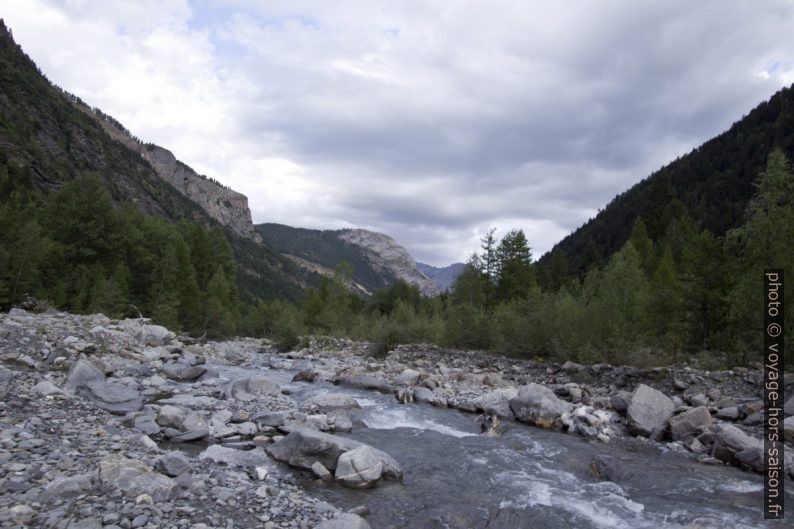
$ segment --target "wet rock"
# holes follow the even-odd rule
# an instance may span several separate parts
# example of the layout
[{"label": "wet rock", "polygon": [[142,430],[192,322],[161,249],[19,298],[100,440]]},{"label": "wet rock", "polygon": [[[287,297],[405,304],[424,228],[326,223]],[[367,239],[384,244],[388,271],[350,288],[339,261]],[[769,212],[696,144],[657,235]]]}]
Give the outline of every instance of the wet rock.
[{"label": "wet rock", "polygon": [[64,389],[74,393],[76,389],[90,382],[105,382],[105,377],[104,373],[91,363],[86,360],[79,359],[72,367],[68,373]]},{"label": "wet rock", "polygon": [[191,466],[190,460],[182,452],[174,451],[169,451],[157,460],[156,468],[168,476],[175,477],[179,476],[190,470]]},{"label": "wet rock", "polygon": [[[335,470],[340,456],[346,452],[367,445],[357,441],[321,432],[304,427],[293,431],[281,440],[266,447],[267,453],[277,460],[288,463],[293,466],[309,470],[314,463],[318,461],[329,470]],[[402,479],[402,471],[396,461],[389,455],[373,448],[374,452],[383,463],[383,475],[395,479]]]},{"label": "wet rock", "polygon": [[432,390],[422,387],[417,387],[413,389],[415,401],[417,402],[429,404],[438,407],[447,407],[447,400],[436,395]]},{"label": "wet rock", "polygon": [[751,447],[735,453],[734,456],[735,462],[740,466],[759,473],[763,472],[765,466],[762,447]]},{"label": "wet rock", "polygon": [[338,409],[358,409],[361,407],[354,398],[348,395],[337,393],[329,393],[314,396],[303,402],[301,407],[305,409],[316,409],[325,412]]},{"label": "wet rock", "polygon": [[315,529],[371,529],[371,526],[362,518],[356,514],[348,513],[344,513],[333,519],[324,521],[317,525]]},{"label": "wet rock", "polygon": [[629,428],[632,433],[656,439],[660,437],[674,411],[675,406],[671,399],[662,393],[644,384],[639,384],[635,390],[628,407],[627,416]]},{"label": "wet rock", "polygon": [[510,407],[517,420],[545,428],[559,428],[559,418],[566,413],[570,413],[573,409],[573,405],[558,398],[551,389],[535,383],[531,383],[520,388],[517,396],[510,400]]},{"label": "wet rock", "polygon": [[296,382],[301,381],[305,382],[312,383],[316,381],[318,377],[318,373],[312,369],[305,369],[296,374],[292,379],[292,382]]},{"label": "wet rock", "polygon": [[619,483],[629,477],[629,473],[624,468],[622,464],[615,458],[604,454],[600,454],[593,457],[589,465],[589,469],[594,478],[599,481],[609,481]]},{"label": "wet rock", "polygon": [[[714,444],[712,452],[712,456],[727,463],[734,464],[738,462],[735,457],[737,453],[747,450],[763,450],[763,442],[748,435],[735,426],[726,424],[721,424],[713,427],[713,431],[715,435]],[[744,454],[743,458],[747,460],[749,452]]]},{"label": "wet rock", "polygon": [[502,418],[512,419],[514,416],[510,406],[510,400],[518,396],[518,388],[506,388],[491,391],[483,395],[474,401],[479,411]]},{"label": "wet rock", "polygon": [[77,394],[88,400],[97,407],[116,414],[123,414],[140,410],[143,405],[143,398],[138,391],[122,384],[102,381],[92,381],[84,383],[78,387]]},{"label": "wet rock", "polygon": [[106,488],[119,491],[125,496],[133,499],[141,494],[148,494],[157,502],[167,500],[177,483],[161,474],[152,471],[144,464],[138,461],[129,459],[120,455],[111,455],[104,458],[99,464],[99,479],[102,485]]},{"label": "wet rock", "polygon": [[398,391],[395,395],[395,399],[402,404],[409,404],[415,402],[415,396],[413,388],[403,388]]},{"label": "wet rock", "polygon": [[699,433],[700,428],[711,424],[712,420],[711,415],[706,407],[697,407],[684,412],[669,419],[670,431],[673,440],[680,440],[692,435]]}]

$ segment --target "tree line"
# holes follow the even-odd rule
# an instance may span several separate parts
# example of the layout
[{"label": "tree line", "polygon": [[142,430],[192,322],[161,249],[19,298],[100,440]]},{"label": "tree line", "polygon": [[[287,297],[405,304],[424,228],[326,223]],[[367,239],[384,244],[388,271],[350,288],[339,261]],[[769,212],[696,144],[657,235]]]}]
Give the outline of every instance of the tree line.
[{"label": "tree line", "polygon": [[[373,341],[375,353],[384,353],[400,343],[427,342],[449,347],[483,349],[517,356],[564,360],[655,365],[686,360],[694,353],[717,366],[743,364],[760,359],[763,317],[762,274],[764,268],[794,269],[794,176],[785,155],[776,149],[756,181],[756,191],[741,226],[720,237],[696,227],[681,202],[672,201],[650,218],[635,218],[629,240],[602,266],[594,266],[583,278],[572,277],[564,253],[552,252],[548,266],[538,271],[525,232],[513,229],[498,240],[493,230],[484,235],[481,246],[458,277],[450,294],[424,299],[416,288],[400,281],[365,298],[352,292],[352,267],[342,262],[331,276],[306,289],[302,301],[294,303],[277,299],[242,302],[237,284],[237,263],[222,230],[183,220],[174,224],[145,214],[133,205],[115,206],[100,179],[89,173],[48,194],[36,189],[26,171],[10,163],[0,164],[0,307],[8,308],[28,295],[47,300],[54,306],[74,313],[101,312],[115,317],[143,315],[179,331],[210,337],[241,335],[270,337],[285,349],[297,346],[302,335],[313,334],[340,336]],[[794,278],[788,278],[785,299],[794,299]],[[656,238],[649,237],[648,222],[659,227]],[[792,310],[787,310],[786,331],[791,334]]]}]

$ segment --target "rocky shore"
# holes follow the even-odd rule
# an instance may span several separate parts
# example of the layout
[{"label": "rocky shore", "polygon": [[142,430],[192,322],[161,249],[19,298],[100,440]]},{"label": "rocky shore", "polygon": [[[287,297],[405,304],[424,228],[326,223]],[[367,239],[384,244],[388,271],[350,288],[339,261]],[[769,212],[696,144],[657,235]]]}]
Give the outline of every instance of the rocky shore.
[{"label": "rocky shore", "polygon": [[[368,345],[345,340],[312,338],[299,350],[278,354],[267,341],[246,339],[198,343],[143,320],[111,320],[102,315],[78,316],[56,312],[34,314],[16,309],[0,317],[0,527],[115,528],[366,528],[366,508],[345,512],[304,492],[295,476],[308,476],[344,487],[369,488],[382,480],[401,481],[404,470],[393,456],[343,435],[362,426],[356,419],[357,401],[342,392],[342,385],[395,395],[395,406],[425,405],[454,408],[482,416],[484,434],[497,436],[514,421],[584,437],[595,443],[650,443],[712,465],[732,465],[752,471],[761,471],[763,416],[761,370],[738,369],[715,372],[687,368],[649,369],[605,365],[547,364],[419,345],[399,347],[380,360],[370,356]],[[324,379],[340,386],[340,393],[326,393],[298,402],[278,383],[285,375],[307,385]],[[593,479],[609,480],[617,470],[607,457],[592,460]],[[784,430],[790,454],[794,452],[794,399],[786,402]],[[217,377],[218,365],[242,375],[226,382]],[[794,389],[794,376],[783,378],[787,395]],[[787,475],[794,478],[794,464],[787,460]],[[254,376],[242,368],[261,367]]]}]

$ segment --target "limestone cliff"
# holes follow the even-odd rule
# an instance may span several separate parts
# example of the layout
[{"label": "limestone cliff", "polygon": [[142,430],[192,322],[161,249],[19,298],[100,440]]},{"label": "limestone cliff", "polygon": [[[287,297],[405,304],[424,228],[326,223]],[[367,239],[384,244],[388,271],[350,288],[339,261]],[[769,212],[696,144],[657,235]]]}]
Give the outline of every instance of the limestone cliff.
[{"label": "limestone cliff", "polygon": [[108,134],[138,154],[152,166],[158,176],[167,182],[185,196],[197,204],[211,217],[241,236],[260,242],[261,238],[254,228],[246,196],[196,172],[188,166],[176,159],[170,151],[157,145],[143,143],[133,136],[114,119],[95,109],[91,109],[86,105],[75,102],[78,107],[96,119]]},{"label": "limestone cliff", "polygon": [[338,231],[338,237],[344,241],[362,248],[369,258],[373,266],[387,272],[408,283],[417,286],[422,294],[426,296],[436,296],[440,294],[440,290],[437,285],[417,269],[416,263],[407,251],[388,235],[361,229],[351,229]]}]

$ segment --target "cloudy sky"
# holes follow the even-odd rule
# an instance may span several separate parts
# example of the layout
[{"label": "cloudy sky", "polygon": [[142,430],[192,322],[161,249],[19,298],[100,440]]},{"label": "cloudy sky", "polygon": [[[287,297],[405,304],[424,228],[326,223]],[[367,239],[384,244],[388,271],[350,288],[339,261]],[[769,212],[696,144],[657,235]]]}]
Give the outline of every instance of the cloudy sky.
[{"label": "cloudy sky", "polygon": [[195,169],[248,195],[255,222],[275,222],[314,228],[364,227],[390,234],[419,260],[440,266],[463,259],[477,247],[479,236],[493,226],[501,235],[512,227],[524,228],[537,256],[593,215],[616,194],[721,131],[794,78],[794,1],[582,1],[548,2],[518,0],[5,0],[0,13],[21,45],[53,82],[117,118],[140,139],[163,145]]}]

